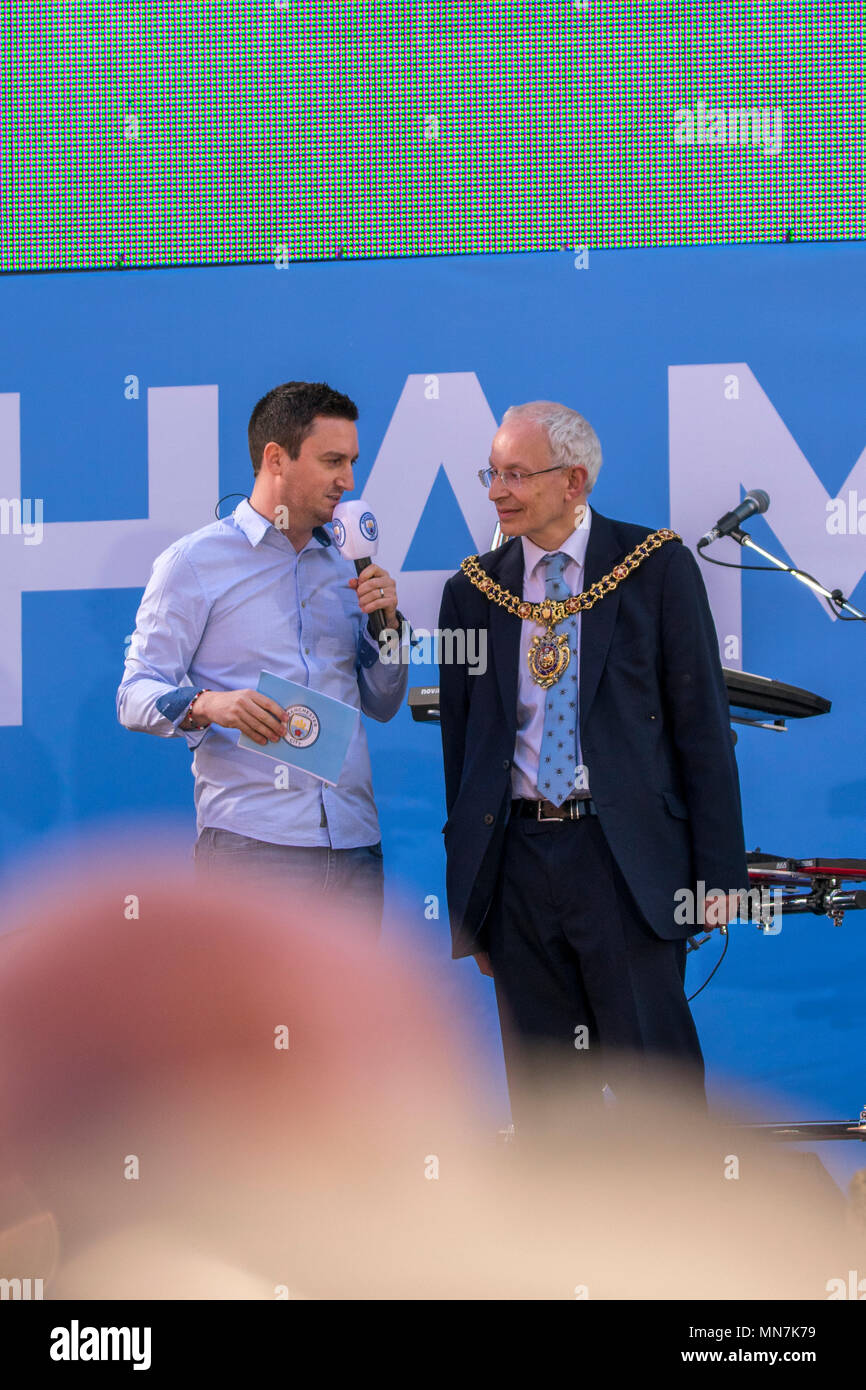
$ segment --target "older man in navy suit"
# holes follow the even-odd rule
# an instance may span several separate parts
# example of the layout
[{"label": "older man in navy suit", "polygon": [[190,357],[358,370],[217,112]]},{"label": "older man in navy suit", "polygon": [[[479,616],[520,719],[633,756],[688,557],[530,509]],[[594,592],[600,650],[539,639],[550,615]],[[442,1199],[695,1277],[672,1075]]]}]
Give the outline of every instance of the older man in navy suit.
[{"label": "older man in navy suit", "polygon": [[[478,475],[494,503],[505,544],[465,563],[444,587],[439,628],[486,630],[488,660],[483,675],[457,663],[440,666],[440,704],[448,819],[444,828],[454,958],[474,955],[481,972],[494,978],[515,1125],[529,1129],[553,1059],[567,1067],[574,1092],[599,1096],[604,1081],[618,1100],[655,1057],[678,1063],[703,1099],[703,1058],[683,987],[687,936],[726,921],[730,895],[748,886],[737,770],[715,628],[695,558],[672,532],[608,519],[586,503],[602,463],[598,438],[584,418],[561,404],[535,402],[509,409],[493,441],[490,466]],[[689,889],[698,917],[682,910]]]}]

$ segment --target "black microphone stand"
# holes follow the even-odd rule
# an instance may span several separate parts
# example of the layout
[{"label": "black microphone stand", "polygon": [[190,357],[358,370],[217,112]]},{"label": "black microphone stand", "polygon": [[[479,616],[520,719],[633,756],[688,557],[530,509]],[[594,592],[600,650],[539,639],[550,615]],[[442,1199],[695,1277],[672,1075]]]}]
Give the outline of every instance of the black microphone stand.
[{"label": "black microphone stand", "polygon": [[788,573],[834,605],[838,609],[847,611],[855,620],[866,621],[866,615],[859,610],[844,597],[839,589],[830,592],[818,581],[804,572],[789,565],[782,559],[772,554],[756,543],[748,534],[739,528],[736,528],[728,534],[742,546],[756,552],[780,570]]}]

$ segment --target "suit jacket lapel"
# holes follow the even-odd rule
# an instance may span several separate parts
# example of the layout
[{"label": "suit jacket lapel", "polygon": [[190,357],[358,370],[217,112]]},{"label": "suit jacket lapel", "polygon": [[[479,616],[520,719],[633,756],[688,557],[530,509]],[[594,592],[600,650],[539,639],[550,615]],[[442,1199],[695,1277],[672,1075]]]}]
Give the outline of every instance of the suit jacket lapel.
[{"label": "suit jacket lapel", "polygon": [[[579,688],[580,729],[582,733],[598,686],[612,636],[620,600],[618,589],[602,597],[593,608],[581,614]],[[617,544],[611,522],[593,508],[590,531],[585,560],[583,589],[587,589],[611,570],[622,556],[621,548]]]},{"label": "suit jacket lapel", "polygon": [[[516,734],[518,666],[522,620],[497,604],[490,603],[490,651],[505,712],[508,731],[512,737]],[[506,590],[521,596],[523,583],[523,547],[518,537],[503,544],[495,553],[486,571]]]}]

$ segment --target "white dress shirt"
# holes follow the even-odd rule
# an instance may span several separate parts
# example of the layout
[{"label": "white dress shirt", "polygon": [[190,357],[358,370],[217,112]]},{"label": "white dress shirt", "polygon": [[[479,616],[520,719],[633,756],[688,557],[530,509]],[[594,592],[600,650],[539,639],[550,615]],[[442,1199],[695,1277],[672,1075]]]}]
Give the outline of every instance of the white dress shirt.
[{"label": "white dress shirt", "polygon": [[[538,771],[543,732],[546,691],[533,681],[528,664],[528,654],[533,636],[544,632],[542,627],[525,619],[521,624],[517,702],[517,730],[512,769],[512,794],[514,798],[541,799],[538,787]],[[569,556],[562,579],[572,595],[579,593],[584,587],[585,558],[591,523],[591,509],[587,506],[580,523],[557,549]],[[534,603],[541,602],[546,598],[545,582],[547,566],[541,563],[550,552],[543,550],[524,535],[522,541],[524,560],[523,600]],[[577,613],[577,650],[571,652],[571,661],[576,663],[579,672],[581,614]],[[585,796],[589,789],[587,781],[580,789],[580,794]],[[575,762],[581,761],[576,752]]]}]

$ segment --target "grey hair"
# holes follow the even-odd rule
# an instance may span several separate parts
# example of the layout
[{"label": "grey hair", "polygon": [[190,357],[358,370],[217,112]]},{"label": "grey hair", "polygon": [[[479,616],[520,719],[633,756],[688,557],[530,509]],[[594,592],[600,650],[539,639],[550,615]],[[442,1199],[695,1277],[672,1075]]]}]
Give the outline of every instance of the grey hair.
[{"label": "grey hair", "polygon": [[564,467],[583,466],[587,471],[586,494],[594,487],[602,462],[602,454],[600,442],[593,428],[585,418],[567,406],[555,402],[534,401],[507,408],[503,418],[503,425],[511,418],[529,419],[541,425],[545,432],[550,448],[552,465]]}]

